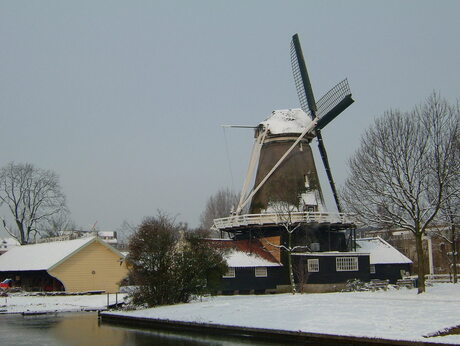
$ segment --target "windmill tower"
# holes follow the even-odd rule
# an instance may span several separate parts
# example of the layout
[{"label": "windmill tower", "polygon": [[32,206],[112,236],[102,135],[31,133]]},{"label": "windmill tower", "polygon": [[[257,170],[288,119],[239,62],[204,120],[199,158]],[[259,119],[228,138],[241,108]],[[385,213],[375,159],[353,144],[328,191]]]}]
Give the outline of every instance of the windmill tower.
[{"label": "windmill tower", "polygon": [[[240,214],[245,206],[250,203],[249,214],[256,214],[270,211],[270,206],[279,202],[286,202],[300,212],[325,212],[324,200],[310,144],[313,139],[317,139],[320,154],[339,213],[341,209],[321,132],[322,129],[354,102],[351,95],[347,80],[340,82],[316,102],[313,93],[298,36],[296,33],[291,40],[291,62],[297,91],[302,109],[294,109],[274,111],[270,117],[258,125],[255,132],[255,142],[236,214]],[[257,163],[257,171],[253,190],[247,190]]]},{"label": "windmill tower", "polygon": [[[250,204],[249,213],[254,214],[276,210],[276,203],[281,202],[287,203],[293,210],[314,212],[325,211],[324,202],[310,143],[314,137],[312,132],[304,136],[261,187],[254,195]],[[303,131],[312,121],[302,109],[274,110],[270,117],[260,124],[256,131],[256,135],[266,130],[264,141],[260,152],[255,181],[255,187],[259,184],[296,140]]]}]

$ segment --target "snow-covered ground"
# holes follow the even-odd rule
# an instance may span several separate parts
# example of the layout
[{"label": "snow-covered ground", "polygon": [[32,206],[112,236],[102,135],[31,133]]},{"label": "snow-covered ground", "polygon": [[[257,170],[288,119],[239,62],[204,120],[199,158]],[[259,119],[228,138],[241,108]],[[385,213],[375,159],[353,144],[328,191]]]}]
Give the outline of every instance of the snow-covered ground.
[{"label": "snow-covered ground", "polygon": [[[93,295],[77,295],[55,296],[37,296],[18,294],[12,294],[7,297],[0,297],[0,312],[5,313],[39,312],[67,312],[87,310],[102,310],[107,308],[107,294]],[[118,297],[114,294],[109,294],[109,305],[115,304],[117,298],[119,303],[122,302],[126,294],[118,294]]]},{"label": "snow-covered ground", "polygon": [[423,337],[460,324],[460,284],[438,284],[428,288],[425,294],[417,295],[417,289],[406,289],[371,292],[363,292],[291,295],[287,294],[251,296],[223,296],[208,298],[200,302],[125,312],[115,313],[130,316],[229,325],[339,335],[433,342],[460,344],[460,335],[452,335],[427,338]]}]

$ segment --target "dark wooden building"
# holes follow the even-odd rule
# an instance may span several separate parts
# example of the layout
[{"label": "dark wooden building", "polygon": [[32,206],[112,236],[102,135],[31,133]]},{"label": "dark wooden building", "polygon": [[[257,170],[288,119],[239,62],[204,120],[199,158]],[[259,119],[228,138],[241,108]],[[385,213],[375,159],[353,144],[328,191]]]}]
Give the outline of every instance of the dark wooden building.
[{"label": "dark wooden building", "polygon": [[370,267],[369,254],[354,252],[312,252],[310,253],[297,253],[293,254],[295,266],[294,272],[297,274],[297,280],[299,285],[305,285],[304,290],[317,292],[322,291],[334,291],[341,288],[348,280],[354,279],[358,279],[362,281],[370,281]]},{"label": "dark wooden building", "polygon": [[226,249],[225,257],[229,268],[228,272],[221,278],[220,294],[253,294],[273,293],[278,291],[278,286],[287,284],[287,279],[285,269],[278,259],[274,256],[262,246],[261,242],[257,239],[234,240],[228,239],[215,239],[209,240],[214,246]]}]

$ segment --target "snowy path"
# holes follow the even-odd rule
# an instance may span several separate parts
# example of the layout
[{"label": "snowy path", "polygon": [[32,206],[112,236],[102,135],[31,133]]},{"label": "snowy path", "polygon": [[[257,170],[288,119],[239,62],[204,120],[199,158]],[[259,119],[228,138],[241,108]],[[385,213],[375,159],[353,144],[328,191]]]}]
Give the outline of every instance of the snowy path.
[{"label": "snowy path", "polygon": [[428,288],[425,294],[417,295],[415,289],[411,290],[406,289],[374,292],[365,292],[293,295],[287,294],[255,296],[224,296],[209,298],[203,301],[136,311],[115,313],[130,316],[216,324],[328,334],[401,340],[427,341],[460,344],[460,335],[452,335],[427,339],[422,337],[460,324],[460,284],[439,284]]}]

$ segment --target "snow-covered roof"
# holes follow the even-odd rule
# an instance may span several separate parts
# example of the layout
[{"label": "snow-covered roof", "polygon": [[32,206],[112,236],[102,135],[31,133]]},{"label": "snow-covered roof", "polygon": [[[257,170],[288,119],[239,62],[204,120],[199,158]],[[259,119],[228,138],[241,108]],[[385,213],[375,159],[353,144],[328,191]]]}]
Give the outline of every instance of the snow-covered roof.
[{"label": "snow-covered roof", "polygon": [[358,252],[370,253],[370,264],[387,264],[396,263],[401,264],[408,263],[412,263],[412,261],[380,237],[374,237],[372,238],[362,238],[356,240]]},{"label": "snow-covered roof", "polygon": [[226,255],[225,253],[225,258],[229,267],[278,267],[282,265],[280,263],[274,262],[269,261],[255,254],[251,254],[246,252],[234,250],[230,250]]},{"label": "snow-covered roof", "polygon": [[303,110],[299,109],[288,109],[284,110],[274,110],[271,115],[271,116],[261,123],[262,125],[267,126],[272,134],[295,133],[302,133],[305,129],[311,122],[311,120],[307,114]]},{"label": "snow-covered roof", "polygon": [[0,257],[0,271],[48,270],[84,246],[95,240],[95,237],[86,237],[73,240],[51,242],[47,243],[42,243],[30,245],[15,246],[10,250]]}]

